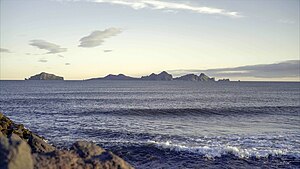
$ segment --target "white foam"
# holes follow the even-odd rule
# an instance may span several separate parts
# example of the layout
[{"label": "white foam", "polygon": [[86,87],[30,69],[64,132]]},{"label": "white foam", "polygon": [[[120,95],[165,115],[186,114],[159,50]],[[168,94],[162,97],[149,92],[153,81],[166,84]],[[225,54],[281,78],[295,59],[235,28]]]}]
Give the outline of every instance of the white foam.
[{"label": "white foam", "polygon": [[221,157],[222,155],[226,155],[231,154],[239,158],[248,158],[252,157],[259,158],[268,158],[269,156],[290,155],[294,157],[300,157],[300,152],[298,151],[294,152],[290,152],[286,149],[270,149],[254,148],[256,147],[250,148],[242,148],[238,146],[226,145],[206,146],[208,145],[200,146],[196,146],[192,147],[184,145],[172,143],[172,141],[168,141],[162,142],[150,140],[147,142],[150,144],[154,144],[155,146],[176,151],[185,151],[200,154],[209,159],[217,157]]}]

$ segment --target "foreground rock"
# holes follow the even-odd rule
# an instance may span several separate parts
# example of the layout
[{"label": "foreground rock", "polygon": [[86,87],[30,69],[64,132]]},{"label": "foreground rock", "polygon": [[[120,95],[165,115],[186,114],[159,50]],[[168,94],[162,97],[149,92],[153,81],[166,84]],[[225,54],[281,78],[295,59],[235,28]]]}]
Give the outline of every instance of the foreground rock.
[{"label": "foreground rock", "polygon": [[64,80],[64,78],[59,76],[56,76],[56,75],[43,72],[42,73],[32,76],[28,79],[25,78],[25,80]]},{"label": "foreground rock", "polygon": [[0,113],[0,162],[0,168],[21,169],[25,168],[28,169],[34,168],[39,169],[39,168],[52,169],[60,168],[69,169],[73,168],[96,169],[129,169],[134,168],[122,159],[111,152],[104,149],[91,142],[81,141],[74,143],[69,150],[64,150],[58,149],[51,145],[45,142],[43,137],[38,136],[27,129],[22,125],[16,124],[2,114]]},{"label": "foreground rock", "polygon": [[16,169],[20,168],[32,169],[33,167],[33,161],[31,153],[31,149],[28,144],[24,141],[18,136],[14,134],[12,134],[9,138],[5,137],[0,132],[0,168],[12,168]]},{"label": "foreground rock", "polygon": [[30,146],[33,153],[43,153],[50,152],[55,150],[55,147],[45,142],[45,138],[44,138],[33,133],[27,129],[21,124],[17,124],[12,121],[1,113],[0,114],[0,126],[1,134],[5,137],[10,138],[12,135],[13,134],[17,136],[27,143]]}]

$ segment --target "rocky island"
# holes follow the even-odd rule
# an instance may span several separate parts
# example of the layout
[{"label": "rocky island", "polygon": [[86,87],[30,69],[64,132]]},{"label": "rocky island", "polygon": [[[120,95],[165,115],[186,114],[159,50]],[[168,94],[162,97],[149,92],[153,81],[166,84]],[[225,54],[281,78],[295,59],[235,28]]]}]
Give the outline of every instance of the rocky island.
[{"label": "rocky island", "polygon": [[[216,81],[214,77],[210,77],[203,73],[199,75],[191,74],[184,75],[179,77],[173,78],[173,76],[165,71],[160,72],[162,73],[157,74],[153,73],[147,76],[143,76],[139,78],[133,77],[128,76],[123,74],[113,75],[115,74],[110,74],[104,77],[101,77],[88,79],[85,81],[96,80],[137,80],[156,81],[169,81],[173,80],[190,81],[209,82],[214,82]],[[56,75],[43,72],[42,73],[32,76],[29,79],[25,78],[25,80],[64,80],[64,78],[60,76],[56,76]],[[217,81],[220,82],[228,82],[231,80],[227,79],[221,79]]]},{"label": "rocky island", "polygon": [[211,78],[206,75],[203,73],[202,73],[198,76],[194,74],[188,74],[174,79],[174,80],[178,80],[191,81],[215,81],[215,78]]},{"label": "rocky island", "polygon": [[217,81],[222,82],[230,82],[230,79],[220,79]]},{"label": "rocky island", "polygon": [[31,78],[26,79],[25,77],[25,80],[64,80],[64,78],[60,76],[56,76],[56,75],[44,72],[40,72],[42,73],[29,77]]},{"label": "rocky island", "polygon": [[157,74],[153,73],[147,76],[142,76],[141,78],[137,78],[124,75],[125,74],[120,74],[116,75],[110,74],[104,77],[103,77],[88,79],[86,80],[139,80],[156,81],[166,81],[177,80],[188,81],[192,81],[211,82],[215,82],[215,78],[214,77],[210,77],[202,73],[199,76],[194,74],[189,74],[185,75],[175,78],[173,78],[173,76],[165,71],[160,72],[162,73]]},{"label": "rocky island", "polygon": [[21,124],[16,124],[7,117],[0,113],[0,168],[11,169],[62,169],[80,168],[85,169],[132,169],[133,167],[125,161],[113,153],[102,148],[91,142],[81,141],[76,142],[68,149],[59,149],[52,145],[46,142],[44,138],[28,130]]},{"label": "rocky island", "polygon": [[168,73],[165,71],[162,72],[158,74],[153,73],[148,76],[143,76],[142,75],[141,80],[148,80],[163,81],[168,81],[173,80],[173,79],[172,75]]},{"label": "rocky island", "polygon": [[136,80],[139,78],[136,78],[124,75],[125,74],[112,75],[114,74],[110,74],[102,78],[97,78],[87,79],[90,80]]}]

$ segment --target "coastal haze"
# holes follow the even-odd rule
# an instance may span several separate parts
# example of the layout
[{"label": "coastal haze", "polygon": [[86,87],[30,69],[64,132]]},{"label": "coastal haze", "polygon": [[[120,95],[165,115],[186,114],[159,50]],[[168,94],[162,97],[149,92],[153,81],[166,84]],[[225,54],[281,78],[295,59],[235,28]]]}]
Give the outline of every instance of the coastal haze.
[{"label": "coastal haze", "polygon": [[[65,0],[29,0],[25,1],[13,0],[0,0],[0,7],[0,143],[0,158],[0,168],[11,163],[8,146],[13,150],[13,139],[20,138],[28,149],[28,156],[20,154],[20,158],[33,159],[27,168],[58,167],[89,167],[100,168],[105,165],[111,168],[135,168],[139,169],[166,168],[209,168],[213,169],[226,168],[300,168],[300,75],[299,10],[300,2],[296,0],[253,0],[249,1],[219,0]],[[37,148],[43,151],[38,153]]]}]

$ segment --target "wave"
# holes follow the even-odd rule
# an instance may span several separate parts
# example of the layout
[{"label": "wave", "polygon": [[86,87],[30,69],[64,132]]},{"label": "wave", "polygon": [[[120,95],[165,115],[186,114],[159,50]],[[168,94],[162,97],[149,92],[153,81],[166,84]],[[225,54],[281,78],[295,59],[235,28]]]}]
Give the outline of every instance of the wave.
[{"label": "wave", "polygon": [[137,168],[246,168],[288,168],[299,168],[300,164],[300,151],[287,150],[284,148],[278,148],[272,149],[256,147],[252,148],[243,148],[238,145],[219,144],[214,146],[210,144],[208,144],[201,146],[187,146],[184,142],[176,143],[170,140],[164,141],[153,140],[141,141],[135,140],[107,140],[105,141],[93,140],[103,147],[111,150],[115,153],[128,161]]},{"label": "wave", "polygon": [[167,115],[186,116],[184,115],[201,116],[207,116],[220,115],[224,116],[239,115],[245,115],[243,114],[252,115],[270,114],[291,115],[297,115],[297,117],[300,113],[300,106],[278,106],[274,107],[246,107],[216,108],[187,108],[165,109],[115,109],[105,110],[105,109],[100,111],[98,110],[91,110],[82,112],[78,112],[78,114],[90,115],[95,114],[121,115],[124,116],[128,115],[135,116],[148,116]]},{"label": "wave", "polygon": [[296,152],[291,152],[286,149],[267,149],[263,150],[258,148],[242,148],[237,146],[225,145],[219,145],[214,147],[206,146],[189,147],[184,145],[176,144],[172,143],[172,141],[159,142],[151,140],[149,140],[148,143],[158,147],[158,148],[167,149],[174,151],[183,152],[188,152],[198,154],[204,156],[204,157],[209,159],[213,159],[217,157],[221,157],[225,155],[233,155],[239,158],[243,159],[252,158],[256,158],[256,159],[272,157],[277,156],[287,156],[291,158],[293,158],[300,159],[300,151]]},{"label": "wave", "polygon": [[[274,135],[270,136],[266,135],[245,136],[239,135],[223,136],[225,137],[215,136],[206,136],[193,138],[187,137],[164,135],[159,135],[139,134],[129,133],[123,134],[118,132],[108,131],[100,135],[96,136],[95,133],[91,133],[88,138],[92,141],[100,144],[103,146],[124,147],[124,150],[131,151],[131,149],[136,149],[149,150],[152,152],[158,149],[162,151],[176,152],[185,154],[188,153],[195,154],[192,156],[200,156],[209,159],[219,158],[225,156],[234,156],[240,159],[250,159],[252,158],[257,159],[279,157],[292,158],[300,160],[300,150],[298,136]],[[129,148],[134,147],[136,148]]]}]

